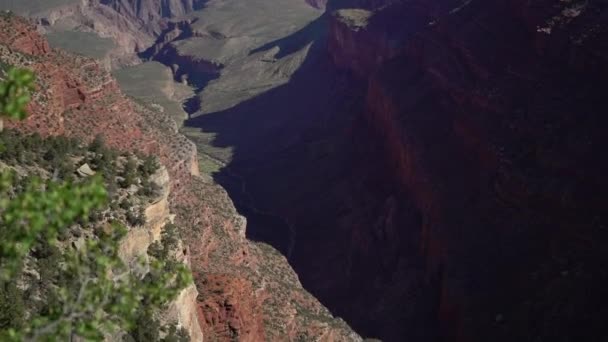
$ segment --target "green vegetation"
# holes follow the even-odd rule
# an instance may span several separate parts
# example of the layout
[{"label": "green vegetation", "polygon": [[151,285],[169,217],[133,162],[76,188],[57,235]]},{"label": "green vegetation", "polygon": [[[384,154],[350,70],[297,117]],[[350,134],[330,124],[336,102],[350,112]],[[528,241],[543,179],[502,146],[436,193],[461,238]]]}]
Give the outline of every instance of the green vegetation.
[{"label": "green vegetation", "polygon": [[128,210],[126,216],[127,222],[132,226],[143,226],[145,223],[145,214],[143,208],[144,207],[139,207],[139,209],[135,212],[132,210]]},{"label": "green vegetation", "polygon": [[13,119],[21,119],[25,118],[26,114],[25,108],[30,100],[30,93],[33,88],[34,79],[34,75],[31,71],[23,69],[9,68],[2,83],[0,83],[0,111],[3,115]]},{"label": "green vegetation", "polygon": [[43,138],[36,133],[29,135],[22,135],[15,131],[11,130],[0,131],[0,160],[9,165],[32,166],[36,165],[53,171],[55,178],[67,180],[72,178],[75,171],[75,167],[70,157],[78,153],[82,153],[83,150],[77,141],[63,136]]},{"label": "green vegetation", "polygon": [[[0,135],[0,235],[0,341],[54,341],[71,340],[75,335],[90,341],[101,341],[108,333],[129,332],[124,339],[138,341],[156,341],[163,331],[166,341],[188,341],[187,334],[173,326],[155,328],[147,323],[154,320],[161,309],[193,280],[185,265],[162,253],[163,258],[153,258],[140,267],[128,268],[118,256],[119,242],[128,229],[119,220],[107,218],[109,203],[111,209],[125,208],[127,222],[141,224],[143,207],[133,208],[136,198],[125,199],[118,205],[118,199],[125,196],[126,191],[109,192],[106,187],[121,176],[129,176],[131,184],[139,184],[157,170],[159,164],[149,156],[142,162],[133,156],[121,156],[117,152],[106,147],[101,138],[97,138],[87,147],[72,139],[61,137],[43,138],[36,134],[22,135],[14,131],[2,131]],[[12,69],[0,86],[0,102],[3,116],[18,119],[24,118],[33,74]],[[84,166],[83,161],[89,168],[76,171],[76,165]],[[147,335],[131,334],[134,331],[144,332],[145,326]],[[130,212],[134,214],[133,222],[127,219]],[[165,241],[174,241],[165,237],[175,233],[164,233]],[[138,269],[148,269],[144,274],[138,273]]]},{"label": "green vegetation", "polygon": [[148,249],[148,255],[161,260],[165,260],[169,259],[169,253],[175,250],[178,246],[179,238],[179,234],[176,226],[172,224],[167,224],[163,229],[161,236],[161,242],[157,241],[150,245]]}]

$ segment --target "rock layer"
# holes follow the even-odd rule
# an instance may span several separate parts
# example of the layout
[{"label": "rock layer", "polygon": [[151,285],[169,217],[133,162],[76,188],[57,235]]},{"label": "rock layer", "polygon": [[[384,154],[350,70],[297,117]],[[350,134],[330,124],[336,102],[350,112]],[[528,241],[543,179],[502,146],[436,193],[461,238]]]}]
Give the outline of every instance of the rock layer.
[{"label": "rock layer", "polygon": [[[192,312],[198,312],[198,323],[205,338],[210,340],[279,341],[301,339],[319,341],[361,341],[360,337],[352,331],[344,321],[336,318],[301,286],[297,276],[283,257],[269,246],[248,241],[245,237],[246,221],[239,215],[223,189],[199,176],[195,145],[178,132],[176,123],[164,114],[139,105],[121,93],[114,79],[94,60],[49,49],[45,42],[25,20],[10,16],[0,19],[0,57],[5,63],[33,69],[37,74],[37,89],[29,109],[30,116],[23,122],[8,122],[7,126],[44,135],[64,134],[90,141],[97,135],[103,136],[108,145],[125,151],[137,151],[157,155],[167,171],[171,191],[165,203],[164,197],[145,212],[152,222],[164,221],[168,204],[186,245],[186,257],[194,274],[198,295],[190,288],[186,289],[170,309],[172,317],[177,317],[186,328],[196,329],[192,319]],[[168,180],[164,176],[158,175],[161,183]],[[192,336],[199,336],[192,330]]]},{"label": "rock layer", "polygon": [[[607,184],[601,173],[608,165],[600,150],[607,142],[598,128],[606,123],[601,114],[608,107],[599,90],[607,75],[608,51],[602,41],[606,41],[605,6],[596,3],[574,2],[530,4],[516,0],[495,3],[449,1],[396,3],[376,11],[364,28],[347,24],[339,13],[333,21],[329,47],[335,63],[368,82],[365,117],[382,149],[381,157],[394,186],[411,201],[410,208],[420,219],[406,225],[394,226],[391,218],[375,227],[373,234],[394,234],[414,240],[424,265],[415,268],[427,278],[423,284],[402,283],[413,292],[426,288],[437,288],[427,303],[436,303],[432,315],[442,328],[442,337],[448,340],[482,340],[507,341],[539,338],[561,340],[584,335],[602,336],[599,320],[605,310],[591,303],[608,300],[590,280],[604,277],[601,266],[607,260],[601,230],[607,220],[601,209]],[[381,335],[389,341],[402,339],[403,332],[386,329]],[[363,240],[374,238],[357,229],[351,234],[364,235]],[[362,322],[353,324],[357,328],[376,329]],[[390,289],[393,280],[381,284],[380,289]],[[404,266],[397,266],[393,270],[397,275]],[[586,293],[570,298],[571,292]],[[413,306],[424,301],[414,299]],[[577,326],[570,325],[577,316]],[[353,256],[361,251],[351,250]]]}]

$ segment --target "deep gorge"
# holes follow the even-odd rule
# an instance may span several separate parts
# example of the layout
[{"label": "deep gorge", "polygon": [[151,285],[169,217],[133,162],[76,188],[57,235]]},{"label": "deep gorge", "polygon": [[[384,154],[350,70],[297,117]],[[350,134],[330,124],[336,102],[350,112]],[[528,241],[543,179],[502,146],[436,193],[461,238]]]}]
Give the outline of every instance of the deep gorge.
[{"label": "deep gorge", "polygon": [[[217,167],[209,176],[226,190],[237,211],[247,219],[246,238],[272,245],[292,266],[305,289],[361,336],[391,341],[557,341],[604,341],[608,299],[603,288],[608,277],[606,197],[608,161],[604,152],[607,103],[604,94],[608,62],[606,6],[602,1],[544,1],[373,0],[309,1],[316,11],[295,0],[280,4],[259,0],[244,5],[237,0],[206,2],[171,1],[146,9],[143,2],[111,2],[121,15],[138,19],[139,12],[154,20],[146,34],[155,38],[135,49],[139,56],[169,66],[177,82],[188,82],[197,93],[183,104],[189,116],[181,130],[198,146],[198,158]],[[296,340],[267,321],[266,300],[279,291],[257,297],[264,287],[238,274],[244,268],[273,273],[255,263],[243,248],[225,257],[240,270],[234,273],[215,268],[199,287],[205,332],[227,341]],[[280,304],[299,303],[294,297],[275,297]],[[230,237],[218,244],[232,253]],[[193,243],[205,256],[206,241]],[[342,341],[328,334],[323,341]]]},{"label": "deep gorge", "polygon": [[[567,241],[570,234],[599,234],[583,217],[590,215],[602,220],[589,201],[593,196],[573,202],[546,201],[561,191],[532,178],[515,180],[514,175],[528,172],[544,174],[558,184],[576,184],[577,191],[585,191],[589,182],[602,187],[599,177],[584,181],[566,177],[552,166],[533,163],[514,139],[551,139],[547,130],[518,131],[517,125],[526,123],[508,113],[531,112],[538,102],[550,105],[550,93],[571,88],[574,75],[585,76],[590,85],[599,80],[586,70],[600,64],[561,60],[547,41],[546,53],[537,51],[530,33],[505,22],[523,20],[514,4],[494,5],[468,4],[455,16],[451,2],[438,2],[432,12],[422,4],[401,4],[375,14],[379,18],[360,33],[343,31],[341,39],[354,39],[352,44],[329,37],[332,58],[351,75],[340,75],[331,62],[320,78],[295,74],[283,93],[268,94],[213,117],[192,120],[192,124],[222,132],[215,142],[238,147],[231,168],[244,175],[251,193],[264,206],[288,218],[296,227],[297,241],[290,260],[306,288],[365,336],[378,336],[388,341],[413,340],[523,340],[537,336],[550,336],[561,341],[580,334],[600,334],[597,318],[603,315],[583,305],[578,313],[588,318],[579,329],[555,323],[566,320],[574,312],[559,310],[550,321],[541,307],[564,300],[565,291],[585,288],[585,274],[596,274],[604,259],[599,249],[586,250],[596,257],[581,256],[581,246]],[[326,83],[328,74],[337,83],[341,78],[348,88],[332,96],[340,105],[348,95],[358,98],[351,107],[323,105],[334,117],[315,117],[324,125],[313,125],[302,133],[302,140],[275,148],[263,146],[263,137],[255,123],[244,118],[254,108],[269,116],[287,96],[292,109],[318,100],[326,90],[311,94],[311,86]],[[600,105],[588,87],[559,116],[544,117],[560,128],[587,98],[595,105],[587,120],[595,120]],[[493,62],[490,57],[513,42],[529,44],[529,49]],[[546,60],[546,72],[561,67],[561,75],[522,73],[536,61]],[[471,17],[487,18],[478,30],[449,31]],[[522,90],[535,84],[546,90],[531,100],[513,88],[517,84]],[[401,10],[414,13],[408,27],[396,26]],[[565,148],[537,141],[540,155]],[[558,269],[579,268],[577,280],[566,280]],[[245,130],[233,132],[235,125],[222,126],[224,116],[239,123],[247,122]],[[545,280],[563,284],[550,295],[544,294]],[[499,100],[482,95],[486,87],[498,87]],[[486,121],[482,113],[494,113],[505,120],[492,123]],[[479,42],[489,43],[482,35],[495,40],[492,50],[484,50]],[[426,51],[425,40],[446,44]],[[435,29],[424,27],[435,18],[444,22]],[[558,223],[560,233],[549,238],[548,230]],[[261,145],[264,156],[256,155],[252,146]],[[328,56],[321,52],[317,66],[328,61]],[[544,279],[521,286],[527,277]],[[318,145],[331,152],[310,153]],[[542,240],[560,248],[546,250]],[[241,139],[244,151],[241,158],[237,152]],[[333,21],[334,31],[346,26]],[[273,146],[280,140],[271,133]],[[551,163],[567,163],[568,157]],[[278,130],[290,131],[288,123]],[[588,203],[588,207],[578,207],[575,203]],[[542,111],[531,117],[543,118]],[[580,122],[579,129],[591,128]],[[497,21],[499,13],[509,13]]]},{"label": "deep gorge", "polygon": [[[557,82],[553,89],[568,88],[573,76],[584,74],[592,85],[596,78],[585,71],[586,64],[572,65],[551,53],[551,42],[547,42],[547,54],[539,53],[529,32],[505,22],[523,20],[514,4],[485,5],[474,3],[458,7],[447,0],[431,7],[422,2],[398,3],[377,12],[365,29],[353,29],[328,14],[312,24],[323,28],[312,30],[306,28],[275,43],[294,52],[304,39],[301,32],[328,32],[315,35],[306,59],[287,83],[230,108],[192,118],[186,124],[216,134],[212,145],[235,148],[231,162],[214,178],[226,188],[242,214],[249,218],[248,237],[269,243],[286,255],[306,288],[363,336],[378,337],[387,341],[492,340],[525,340],[535,335],[562,339],[598,330],[596,311],[578,330],[557,324],[573,312],[559,311],[550,322],[541,307],[562,300],[565,289],[585,288],[584,274],[595,274],[605,258],[596,253],[596,260],[576,255],[581,247],[565,242],[569,224],[595,235],[588,222],[572,220],[595,210],[541,200],[569,190],[546,189],[537,181],[512,179],[523,170],[550,174],[552,166],[537,165],[517,154],[525,153],[513,140],[532,135],[549,138],[548,131],[517,132],[502,123],[520,124],[509,112],[531,111],[534,101],[547,102],[551,87],[532,101],[513,88]],[[556,269],[579,267],[578,280],[561,280],[563,288],[545,296],[543,281],[517,285],[527,277],[541,277],[548,282]],[[573,256],[567,262],[541,246],[549,228],[561,221],[560,235],[548,239]],[[546,69],[565,67],[560,77],[522,74],[542,58],[551,60]],[[496,62],[486,59],[515,41],[530,47]],[[474,17],[486,18],[477,32],[465,27],[461,36],[448,30]],[[483,50],[479,42],[490,43],[485,37],[501,37],[491,50]],[[500,114],[506,121],[490,123],[481,114]],[[500,101],[483,93],[499,86]],[[399,26],[400,14],[412,19],[406,26]],[[559,126],[568,115],[549,119]],[[594,99],[594,92],[587,88],[583,98]],[[555,174],[554,182],[572,183]],[[382,4],[358,4],[373,10]],[[446,45],[426,48],[428,41]],[[427,24],[439,20],[436,29]],[[243,182],[247,183],[247,193],[242,193]],[[579,191],[588,186],[577,182]],[[498,13],[509,13],[499,21]]]}]

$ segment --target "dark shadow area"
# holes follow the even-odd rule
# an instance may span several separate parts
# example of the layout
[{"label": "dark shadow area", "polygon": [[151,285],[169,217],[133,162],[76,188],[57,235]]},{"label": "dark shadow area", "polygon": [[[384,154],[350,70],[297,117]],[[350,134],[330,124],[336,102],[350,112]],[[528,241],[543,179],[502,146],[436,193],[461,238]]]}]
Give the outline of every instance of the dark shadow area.
[{"label": "dark shadow area", "polygon": [[[188,75],[187,82],[191,87],[193,87],[195,92],[198,92],[205,88],[210,82],[220,77],[219,71],[203,71],[195,73],[189,73],[188,70],[182,70],[174,73],[176,81],[181,81],[183,76]],[[198,102],[200,108],[200,100],[196,98],[192,104],[196,104]],[[198,108],[190,113],[190,114],[194,113]],[[161,63],[163,62],[159,60]]]},{"label": "dark shadow area", "polygon": [[328,14],[326,13],[302,29],[288,36],[265,44],[253,50],[249,53],[251,55],[260,52],[269,50],[276,46],[279,47],[279,52],[273,57],[280,59],[300,50],[313,41],[318,45],[319,43],[318,38],[323,36],[325,33]]},{"label": "dark shadow area", "polygon": [[[286,56],[312,44],[305,60],[287,84],[275,88],[226,110],[191,118],[184,124],[216,135],[212,146],[233,148],[233,160],[213,177],[225,188],[241,214],[247,217],[247,238],[270,244],[286,256],[305,287],[336,315],[345,319],[361,336],[381,338],[386,341],[401,341],[405,338],[419,342],[435,341],[437,332],[435,319],[438,303],[440,275],[429,280],[422,277],[422,262],[416,255],[415,237],[408,230],[396,237],[377,232],[378,218],[387,210],[397,211],[394,225],[419,227],[421,219],[404,194],[396,193],[383,170],[379,153],[383,146],[374,145],[361,113],[367,85],[336,70],[328,55],[326,37],[328,16],[324,15],[298,32],[255,49],[252,53],[280,47],[277,58]],[[369,242],[354,241],[353,231],[360,230],[373,237]],[[406,282],[407,286],[400,288],[399,282]],[[387,288],[391,291],[388,295],[383,291]]]},{"label": "dark shadow area", "polygon": [[201,102],[199,97],[195,95],[195,96],[188,98],[182,105],[182,107],[187,114],[190,115],[199,111],[201,106]]},{"label": "dark shadow area", "polygon": [[280,86],[227,110],[203,115],[186,121],[185,126],[198,127],[205,132],[212,132],[218,134],[212,145],[219,147],[234,147],[233,162],[215,176],[217,182],[227,189],[239,212],[248,218],[247,238],[268,243],[287,256],[291,253],[293,234],[287,221],[279,215],[273,214],[271,208],[258,204],[259,200],[251,194],[257,190],[249,191],[246,178],[241,175],[244,170],[273,158],[290,149],[292,145],[298,143],[299,136],[310,128],[321,117],[328,113],[331,89],[330,84],[335,79],[325,54],[325,40],[324,33],[327,17],[323,15],[299,31],[287,37],[266,44],[254,50],[249,54],[269,50],[277,45],[281,50],[275,57],[279,59],[305,48],[308,44],[312,44],[306,59],[287,85]]}]

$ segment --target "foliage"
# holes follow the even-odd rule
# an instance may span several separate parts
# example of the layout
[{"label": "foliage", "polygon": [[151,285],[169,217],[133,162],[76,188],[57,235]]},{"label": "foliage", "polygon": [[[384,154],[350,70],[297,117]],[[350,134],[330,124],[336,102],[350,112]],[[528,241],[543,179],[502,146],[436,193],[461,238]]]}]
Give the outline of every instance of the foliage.
[{"label": "foliage", "polygon": [[[4,160],[12,160],[17,164],[28,162],[45,165],[55,169],[55,176],[48,181],[37,177],[18,177],[15,172],[0,171],[0,341],[48,341],[71,340],[74,335],[92,341],[103,340],[104,334],[119,331],[131,331],[142,322],[142,316],[153,319],[159,310],[193,280],[184,265],[173,260],[152,259],[148,264],[132,268],[127,267],[118,256],[119,242],[127,230],[117,224],[95,231],[96,235],[85,240],[84,245],[65,245],[67,231],[70,227],[88,225],[90,216],[96,218],[108,202],[108,193],[103,185],[109,174],[115,175],[116,157],[98,138],[88,147],[93,153],[92,161],[101,174],[81,181],[71,179],[61,181],[57,175],[74,173],[69,154],[80,149],[80,145],[62,136],[45,140],[34,134],[24,139],[13,139],[12,132],[1,132],[0,137],[0,156]],[[18,119],[24,118],[33,76],[29,71],[10,69],[5,80],[0,83],[0,115]],[[137,165],[129,160],[127,164],[128,172],[138,172]],[[33,275],[41,281],[27,284],[22,281]],[[140,171],[142,175],[149,175],[150,164]],[[145,269],[149,272],[139,275],[134,269]]]},{"label": "foliage", "polygon": [[36,165],[52,169],[56,178],[68,180],[75,170],[74,163],[69,159],[73,155],[82,152],[82,148],[76,140],[63,136],[49,137],[43,138],[36,133],[27,135],[24,135],[13,130],[5,130],[0,132],[0,159],[10,165]]},{"label": "foliage", "polygon": [[150,156],[144,156],[143,159],[143,163],[139,166],[139,170],[142,176],[144,177],[148,177],[153,174],[159,169],[160,165],[156,157],[152,155],[148,155]]},{"label": "foliage", "polygon": [[2,268],[0,272],[0,279],[9,280],[13,277],[23,259],[35,243],[38,237],[50,241],[56,239],[59,232],[73,223],[80,217],[88,217],[91,210],[100,208],[107,196],[99,178],[95,178],[91,182],[75,185],[69,182],[62,183],[48,182],[43,182],[39,179],[35,178],[28,182],[23,192],[11,197],[12,186],[14,175],[7,172],[0,174],[0,244],[0,264]]},{"label": "foliage", "polygon": [[129,210],[128,209],[126,218],[128,223],[133,226],[142,226],[146,223],[145,214],[143,207],[139,207],[135,212],[131,210]]},{"label": "foliage", "polygon": [[132,329],[129,330],[127,334],[123,336],[123,342],[153,342],[160,341],[160,331],[161,327],[159,321],[152,316],[149,312],[144,311],[139,314],[136,320],[136,322]]},{"label": "foliage", "polygon": [[137,162],[134,157],[130,155],[127,160],[126,164],[124,166],[122,174],[123,180],[120,185],[124,188],[127,188],[137,183],[138,176],[138,167]]},{"label": "foliage", "polygon": [[165,342],[190,342],[190,337],[188,333],[183,327],[178,329],[175,325],[170,325],[168,332],[164,339]]},{"label": "foliage", "polygon": [[[25,318],[25,307],[23,297],[21,291],[17,286],[16,282],[1,282],[0,287],[0,327],[21,326],[23,325]],[[20,276],[22,274],[16,274],[16,276]]]},{"label": "foliage", "polygon": [[0,84],[0,113],[10,118],[17,119],[24,119],[26,116],[26,107],[30,100],[30,93],[33,87],[35,77],[32,71],[24,69],[19,69],[11,67],[8,71],[4,80]]},{"label": "foliage", "polygon": [[[11,176],[2,175],[3,199],[0,203],[2,214],[0,221],[0,260],[2,268],[0,288],[5,300],[0,300],[0,304],[6,316],[0,327],[0,340],[7,341],[63,339],[75,334],[90,340],[102,340],[104,332],[131,328],[135,323],[140,312],[148,312],[151,316],[168,301],[174,298],[191,280],[185,266],[171,264],[171,268],[175,272],[167,273],[167,262],[156,260],[150,263],[150,271],[145,275],[132,274],[118,256],[118,243],[126,231],[123,227],[116,226],[105,234],[100,234],[99,239],[88,239],[81,249],[69,248],[60,253],[55,250],[58,232],[102,205],[106,195],[99,177],[84,184],[44,182],[33,178],[21,193],[13,195],[13,199],[9,200],[11,189]],[[40,276],[53,282],[55,286],[48,288],[48,300],[35,318],[22,322],[23,311],[20,304],[16,279],[24,259],[32,248],[35,254],[50,254],[54,256],[54,274]],[[51,247],[54,252],[46,253],[40,251],[41,243]]]},{"label": "foliage", "polygon": [[179,237],[177,228],[173,223],[169,223],[164,226],[161,235],[161,240],[155,242],[149,246],[148,251],[148,255],[160,260],[167,260],[170,252],[174,250],[178,247]]}]

